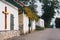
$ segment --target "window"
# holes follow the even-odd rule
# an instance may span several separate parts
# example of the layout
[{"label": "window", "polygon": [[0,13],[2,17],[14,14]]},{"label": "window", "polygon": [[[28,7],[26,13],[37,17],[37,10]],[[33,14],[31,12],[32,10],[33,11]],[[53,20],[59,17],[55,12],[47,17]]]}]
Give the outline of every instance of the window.
[{"label": "window", "polygon": [[10,14],[10,30],[14,30],[14,15],[12,14]]}]

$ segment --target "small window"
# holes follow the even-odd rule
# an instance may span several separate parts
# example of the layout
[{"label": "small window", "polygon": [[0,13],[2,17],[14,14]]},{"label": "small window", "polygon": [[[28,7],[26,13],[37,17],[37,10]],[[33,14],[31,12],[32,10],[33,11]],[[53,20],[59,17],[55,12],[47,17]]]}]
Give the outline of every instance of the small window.
[{"label": "small window", "polygon": [[10,16],[10,30],[14,30],[14,15],[12,13]]}]

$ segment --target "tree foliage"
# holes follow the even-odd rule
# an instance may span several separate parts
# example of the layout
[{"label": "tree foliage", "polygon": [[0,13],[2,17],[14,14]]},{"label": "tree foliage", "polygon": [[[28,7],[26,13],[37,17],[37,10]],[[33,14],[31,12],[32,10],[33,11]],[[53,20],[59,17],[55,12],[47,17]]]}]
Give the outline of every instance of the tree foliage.
[{"label": "tree foliage", "polygon": [[28,16],[30,20],[33,20],[38,21],[38,19],[39,19],[37,14],[32,11],[29,7],[24,7],[24,11],[27,16]]},{"label": "tree foliage", "polygon": [[45,27],[50,27],[50,23],[52,18],[53,18],[55,13],[54,9],[59,7],[57,5],[58,1],[57,0],[53,1],[55,0],[49,1],[51,0],[40,0],[40,2],[41,2],[45,5],[42,5],[42,9],[44,10],[43,16],[42,14],[41,18],[44,19],[45,23]]},{"label": "tree foliage", "polygon": [[[35,1],[33,0],[31,0],[30,5],[28,6],[23,7],[23,9],[24,13],[28,16],[30,20],[35,20],[37,22],[39,20],[39,16],[37,15],[37,11],[35,9],[36,5],[34,5]],[[19,9],[18,11],[20,15],[22,11]],[[28,0],[23,0],[25,2]],[[22,0],[20,0],[20,1],[21,1]]]}]

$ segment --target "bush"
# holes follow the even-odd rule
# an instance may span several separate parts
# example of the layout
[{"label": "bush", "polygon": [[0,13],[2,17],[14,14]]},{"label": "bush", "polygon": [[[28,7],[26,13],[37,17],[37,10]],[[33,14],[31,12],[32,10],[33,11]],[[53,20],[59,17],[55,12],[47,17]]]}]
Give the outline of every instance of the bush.
[{"label": "bush", "polygon": [[56,26],[55,24],[56,28],[60,28],[60,18],[56,18],[55,22]]},{"label": "bush", "polygon": [[36,30],[44,30],[44,28],[39,26],[36,26]]}]

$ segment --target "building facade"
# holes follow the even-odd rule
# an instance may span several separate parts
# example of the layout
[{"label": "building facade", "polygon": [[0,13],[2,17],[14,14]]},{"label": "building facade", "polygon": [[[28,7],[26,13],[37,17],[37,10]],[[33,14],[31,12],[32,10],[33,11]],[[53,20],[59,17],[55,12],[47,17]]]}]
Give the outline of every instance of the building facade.
[{"label": "building facade", "polygon": [[[19,29],[18,26],[18,8],[14,6],[8,2],[4,1],[5,0],[0,0],[0,30],[18,30]],[[6,15],[7,12],[9,14]],[[5,15],[7,16],[5,19]],[[6,27],[6,28],[5,29],[5,27]]]}]

